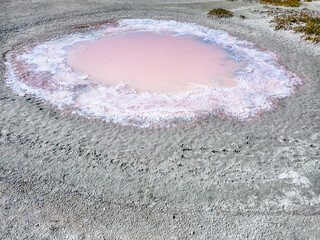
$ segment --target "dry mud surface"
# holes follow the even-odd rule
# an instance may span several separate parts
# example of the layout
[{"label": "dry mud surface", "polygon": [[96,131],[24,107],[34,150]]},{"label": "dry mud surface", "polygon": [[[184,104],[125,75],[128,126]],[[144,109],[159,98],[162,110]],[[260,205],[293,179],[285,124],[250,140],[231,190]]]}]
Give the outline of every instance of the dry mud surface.
[{"label": "dry mud surface", "polygon": [[[281,31],[275,32],[269,22],[271,17],[263,13],[264,7],[256,2],[222,1],[199,2],[127,1],[98,1],[0,0],[0,49],[1,53],[0,86],[0,239],[320,239],[320,233],[320,107],[320,47],[301,40],[299,35]],[[254,42],[259,48],[276,52],[281,63],[289,70],[298,73],[304,83],[295,94],[280,101],[276,110],[266,112],[252,122],[243,122],[215,117],[184,127],[164,129],[141,129],[129,126],[125,127],[60,111],[53,106],[31,96],[17,96],[5,83],[4,55],[16,45],[39,41],[81,30],[81,27],[104,22],[113,18],[150,18],[194,22],[207,27],[224,30],[236,37]],[[233,10],[235,17],[223,20],[208,18],[205,13],[213,7],[222,7]],[[303,4],[312,10],[320,10],[320,1]],[[239,15],[245,15],[247,19],[240,19]]]}]

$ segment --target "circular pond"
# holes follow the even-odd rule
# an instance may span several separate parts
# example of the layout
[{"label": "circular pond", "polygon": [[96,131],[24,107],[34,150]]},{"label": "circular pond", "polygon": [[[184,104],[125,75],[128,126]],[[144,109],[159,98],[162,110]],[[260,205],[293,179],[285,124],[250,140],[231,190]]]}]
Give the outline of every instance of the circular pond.
[{"label": "circular pond", "polygon": [[289,96],[301,81],[295,74],[287,71],[277,63],[277,59],[274,53],[257,49],[252,43],[229,36],[226,32],[211,29],[190,23],[144,19],[126,19],[83,32],[71,34],[32,46],[10,52],[6,57],[7,83],[19,94],[32,94],[62,108],[71,108],[76,112],[88,117],[95,117],[125,125],[133,125],[142,127],[155,126],[168,126],[182,121],[189,122],[204,116],[229,116],[241,120],[252,119],[261,112],[272,109],[277,99]]}]

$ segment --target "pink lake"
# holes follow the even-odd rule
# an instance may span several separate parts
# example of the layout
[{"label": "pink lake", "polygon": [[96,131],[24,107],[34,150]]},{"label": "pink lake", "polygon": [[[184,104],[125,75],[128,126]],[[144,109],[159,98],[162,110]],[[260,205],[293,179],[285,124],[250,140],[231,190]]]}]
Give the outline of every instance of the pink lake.
[{"label": "pink lake", "polygon": [[67,35],[33,45],[23,46],[9,52],[5,57],[6,81],[18,95],[30,94],[47,101],[63,109],[69,109],[82,116],[98,118],[110,122],[141,127],[157,126],[162,127],[170,126],[185,122],[190,122],[209,116],[226,116],[241,120],[253,119],[263,112],[273,109],[279,100],[291,95],[302,81],[296,74],[286,71],[284,67],[278,64],[277,55],[273,52],[258,50],[254,44],[231,36],[222,31],[208,28],[193,23],[148,19],[121,19],[115,24],[102,25],[96,28],[81,32]]},{"label": "pink lake", "polygon": [[129,88],[133,89],[139,93],[148,92],[153,93],[153,92],[173,94],[196,89],[201,85],[223,88],[230,87],[235,87],[239,84],[234,78],[235,71],[243,70],[243,64],[234,60],[226,51],[211,44],[208,44],[190,35],[186,35],[180,36],[168,33],[162,34],[147,32],[132,33],[110,36],[91,41],[77,43],[72,46],[67,48],[67,64],[76,72],[88,75],[90,80],[95,82],[113,86],[123,83],[127,83]]}]

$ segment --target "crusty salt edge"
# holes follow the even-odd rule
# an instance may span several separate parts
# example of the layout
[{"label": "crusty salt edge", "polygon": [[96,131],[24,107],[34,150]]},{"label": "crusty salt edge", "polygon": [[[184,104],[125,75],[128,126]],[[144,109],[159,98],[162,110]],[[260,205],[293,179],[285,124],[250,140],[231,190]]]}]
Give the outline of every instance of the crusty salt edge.
[{"label": "crusty salt edge", "polygon": [[[6,61],[7,75],[7,83],[18,93],[22,94],[29,93],[48,101],[60,107],[68,106],[74,108],[74,111],[88,117],[98,117],[105,120],[126,125],[136,125],[142,127],[147,127],[153,125],[166,126],[175,121],[191,121],[199,117],[217,112],[222,112],[227,115],[242,120],[250,119],[263,111],[272,109],[274,100],[282,98],[290,95],[294,86],[301,84],[301,80],[293,73],[287,71],[276,63],[277,59],[274,53],[256,49],[252,43],[235,38],[222,31],[207,28],[191,23],[145,19],[127,19],[119,21],[115,27],[109,25],[91,32],[71,34],[42,43],[30,50],[19,56],[16,60],[25,62],[29,66],[28,70],[38,74],[48,71],[52,76],[51,80],[60,86],[54,91],[25,84],[22,79],[18,79],[18,69],[14,69],[15,62],[8,54]],[[203,85],[201,91],[197,90],[170,96],[165,94],[155,93],[136,93],[125,88],[126,83],[115,86],[108,86],[89,82],[86,75],[75,73],[66,63],[65,57],[67,53],[65,48],[82,41],[92,41],[102,37],[139,31],[170,32],[179,35],[191,34],[205,41],[209,44],[215,44],[229,52],[238,61],[243,61],[246,66],[246,72],[237,72],[235,78],[239,83],[238,87],[228,88],[215,88]],[[77,91],[78,86],[87,86]]]}]

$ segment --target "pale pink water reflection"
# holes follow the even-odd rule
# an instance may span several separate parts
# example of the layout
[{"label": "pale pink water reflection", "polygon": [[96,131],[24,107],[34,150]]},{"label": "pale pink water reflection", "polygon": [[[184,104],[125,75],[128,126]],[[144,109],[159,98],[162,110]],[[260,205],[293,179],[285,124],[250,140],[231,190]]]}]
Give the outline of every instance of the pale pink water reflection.
[{"label": "pale pink water reflection", "polygon": [[161,34],[146,32],[140,32],[136,33],[124,34],[101,38],[97,40],[81,42],[74,45],[68,48],[67,63],[74,71],[89,75],[89,79],[96,82],[111,85],[116,85],[122,82],[128,83],[128,87],[133,89],[139,93],[144,92],[155,92],[172,94],[190,90],[197,88],[196,84],[218,87],[234,87],[239,84],[234,78],[234,73],[239,70],[243,70],[242,63],[237,62],[224,50],[213,45],[197,39],[193,36],[188,35],[182,36],[175,36],[169,33]]}]

